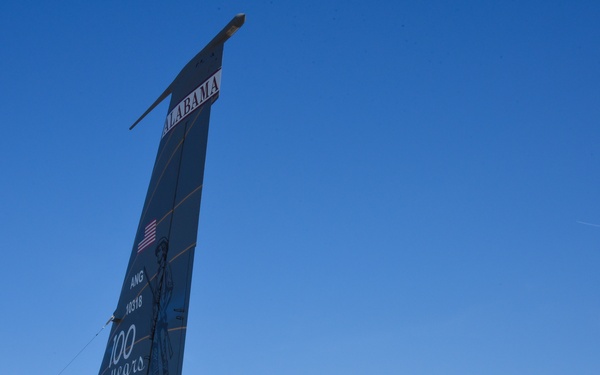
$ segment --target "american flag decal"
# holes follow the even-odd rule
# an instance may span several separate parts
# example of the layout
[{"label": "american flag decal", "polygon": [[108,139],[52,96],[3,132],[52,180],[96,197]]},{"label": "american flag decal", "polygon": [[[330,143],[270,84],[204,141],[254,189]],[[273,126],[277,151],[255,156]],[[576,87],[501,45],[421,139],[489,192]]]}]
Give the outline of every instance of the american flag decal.
[{"label": "american flag decal", "polygon": [[157,223],[156,219],[151,222],[145,227],[144,237],[140,243],[138,244],[138,248],[137,252],[139,253],[143,250],[150,245],[155,242],[156,236],[156,229]]}]

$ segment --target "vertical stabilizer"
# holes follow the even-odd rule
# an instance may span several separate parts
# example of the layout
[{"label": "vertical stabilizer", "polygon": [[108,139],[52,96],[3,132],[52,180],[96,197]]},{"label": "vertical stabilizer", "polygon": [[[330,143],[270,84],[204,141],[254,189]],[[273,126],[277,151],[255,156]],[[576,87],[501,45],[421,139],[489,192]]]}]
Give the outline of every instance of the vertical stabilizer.
[{"label": "vertical stabilizer", "polygon": [[168,87],[150,107],[131,127],[137,125],[153,108],[171,94],[171,99],[142,213],[114,318],[110,335],[99,373],[101,375],[149,374],[154,375],[180,375],[182,367],[184,344],[188,315],[190,287],[199,216],[211,105],[218,98],[221,87],[221,67],[224,42],[244,23],[245,16],[241,14],[233,18],[221,32],[187,64]]}]

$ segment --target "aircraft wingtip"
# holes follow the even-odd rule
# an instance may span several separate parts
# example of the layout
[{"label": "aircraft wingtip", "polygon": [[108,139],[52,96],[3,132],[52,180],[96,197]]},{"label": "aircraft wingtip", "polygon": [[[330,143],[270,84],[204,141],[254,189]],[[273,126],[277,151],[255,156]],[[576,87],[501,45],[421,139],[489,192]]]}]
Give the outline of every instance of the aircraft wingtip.
[{"label": "aircraft wingtip", "polygon": [[244,24],[246,16],[245,13],[239,13],[234,17],[235,23],[235,24],[237,27],[241,27]]}]

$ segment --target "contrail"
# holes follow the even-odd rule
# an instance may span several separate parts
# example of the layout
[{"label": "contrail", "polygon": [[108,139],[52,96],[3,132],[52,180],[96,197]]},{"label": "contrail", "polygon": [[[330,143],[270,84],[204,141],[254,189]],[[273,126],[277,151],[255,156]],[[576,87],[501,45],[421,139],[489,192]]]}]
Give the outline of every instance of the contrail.
[{"label": "contrail", "polygon": [[591,223],[580,221],[575,221],[578,223],[585,225],[596,227],[600,227],[600,225],[598,224]]}]

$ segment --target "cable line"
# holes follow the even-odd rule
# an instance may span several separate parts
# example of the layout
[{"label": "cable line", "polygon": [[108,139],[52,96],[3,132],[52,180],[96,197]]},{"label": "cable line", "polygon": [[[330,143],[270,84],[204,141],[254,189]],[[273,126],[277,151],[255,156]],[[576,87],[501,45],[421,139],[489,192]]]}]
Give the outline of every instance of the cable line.
[{"label": "cable line", "polygon": [[113,315],[92,338],[71,360],[57,375],[61,375],[75,360],[91,343],[102,331],[105,327],[115,319],[114,315]]}]

